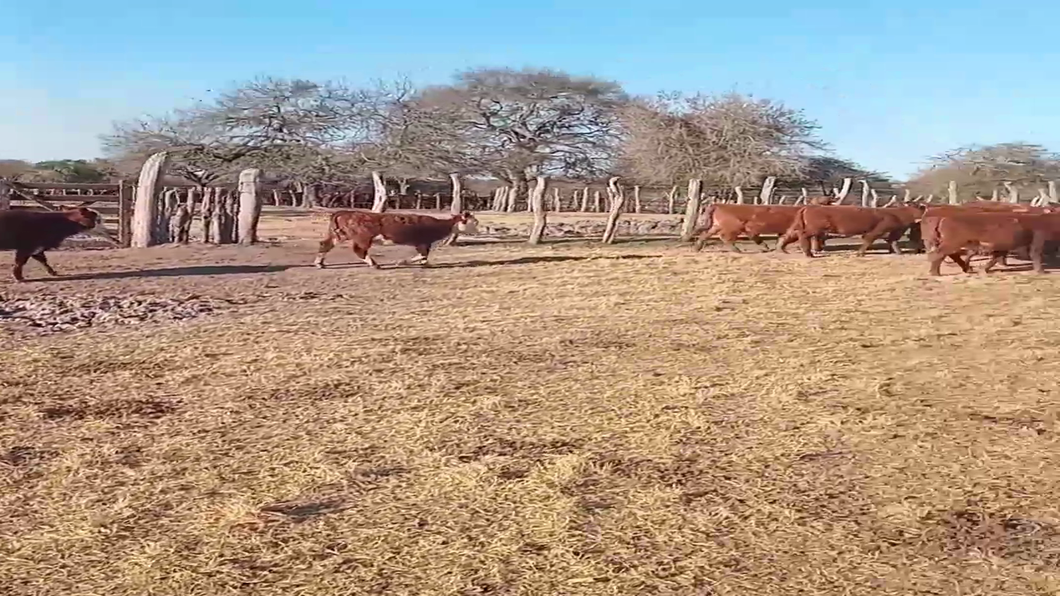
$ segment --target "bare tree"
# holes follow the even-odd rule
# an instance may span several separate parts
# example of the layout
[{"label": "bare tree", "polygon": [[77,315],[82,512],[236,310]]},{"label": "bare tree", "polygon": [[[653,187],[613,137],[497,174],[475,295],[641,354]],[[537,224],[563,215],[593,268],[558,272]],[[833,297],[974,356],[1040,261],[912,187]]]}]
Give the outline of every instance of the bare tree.
[{"label": "bare tree", "polygon": [[[621,163],[637,180],[647,183],[671,185],[687,180],[701,180],[709,186],[741,187],[756,184],[768,176],[785,177],[797,176],[803,172],[812,153],[827,147],[816,135],[818,125],[799,111],[770,100],[757,100],[738,94],[731,93],[718,96],[695,95],[688,97],[673,95],[640,100],[630,104],[620,112],[625,135]],[[692,227],[699,214],[697,208],[686,211],[686,227]]]},{"label": "bare tree", "polygon": [[912,176],[908,184],[914,194],[943,194],[953,180],[961,192],[969,195],[994,196],[999,188],[1014,189],[1022,185],[1032,186],[1031,196],[1037,192],[1039,186],[1046,186],[1049,181],[1060,179],[1060,156],[1040,145],[1020,142],[1014,142],[983,146],[975,145],[962,147],[928,158],[926,166]]},{"label": "bare tree", "polygon": [[466,173],[489,174],[507,182],[514,190],[508,198],[508,204],[525,195],[529,179],[538,176],[587,175],[608,170],[617,144],[617,110],[627,98],[618,84],[589,77],[577,77],[561,72],[544,69],[483,68],[458,73],[453,84],[425,89],[414,103],[430,145],[435,152],[434,160],[458,166]]}]

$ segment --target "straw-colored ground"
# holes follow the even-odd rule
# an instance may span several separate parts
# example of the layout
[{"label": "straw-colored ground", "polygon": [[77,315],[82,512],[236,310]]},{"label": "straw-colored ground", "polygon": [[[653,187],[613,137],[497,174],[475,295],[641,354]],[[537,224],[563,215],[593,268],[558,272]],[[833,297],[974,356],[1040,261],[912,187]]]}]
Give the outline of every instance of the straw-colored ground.
[{"label": "straw-colored ground", "polygon": [[[439,249],[434,269],[365,270],[345,247],[334,250],[329,271],[309,268],[322,218],[267,219],[265,236],[291,236],[280,246],[54,252],[53,264],[73,279],[3,287],[5,295],[43,293],[201,295],[242,299],[243,304],[187,322],[104,328],[37,338],[5,327],[0,378],[0,593],[16,595],[532,595],[1055,594],[1060,588],[1060,505],[1058,273],[1041,277],[1022,271],[966,277],[947,265],[944,279],[927,278],[924,256],[830,254],[815,260],[766,254],[693,253],[677,243],[482,245]],[[413,253],[384,246],[382,261]]]}]

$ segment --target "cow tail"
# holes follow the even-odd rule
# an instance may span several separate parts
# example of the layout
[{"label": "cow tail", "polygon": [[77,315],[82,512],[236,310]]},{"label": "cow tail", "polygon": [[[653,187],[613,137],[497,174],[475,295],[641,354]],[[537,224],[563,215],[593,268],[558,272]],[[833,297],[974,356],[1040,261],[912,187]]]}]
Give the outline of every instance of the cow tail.
[{"label": "cow tail", "polygon": [[796,215],[788,229],[781,238],[789,238],[794,239],[799,237],[800,232],[804,232],[807,228],[805,217],[806,208],[804,205],[796,214]]}]

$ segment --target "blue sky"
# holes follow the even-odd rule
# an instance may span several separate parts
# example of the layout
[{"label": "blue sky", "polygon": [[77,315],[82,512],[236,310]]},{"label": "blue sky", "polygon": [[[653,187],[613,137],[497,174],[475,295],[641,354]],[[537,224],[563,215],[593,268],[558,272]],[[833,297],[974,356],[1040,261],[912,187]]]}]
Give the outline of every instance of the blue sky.
[{"label": "blue sky", "polygon": [[418,0],[384,3],[256,0],[183,0],[177,4],[128,1],[0,0],[4,20],[0,45],[0,158],[45,159],[98,156],[98,133],[108,131],[113,120],[166,111],[256,75],[295,76],[314,79],[341,78],[355,82],[404,74],[421,83],[443,82],[456,70],[483,65],[545,66],[617,80],[634,94],[668,90],[719,92],[735,90],[784,101],[818,120],[838,155],[899,176],[912,172],[925,156],[964,144],[1025,140],[1060,150],[1060,54],[1051,32],[1060,15],[1060,3],[1041,0],[1020,3],[974,0],[864,0],[860,3],[834,0],[731,2],[720,5],[672,0],[637,2],[622,0],[541,0],[511,3],[452,0],[435,3]]}]

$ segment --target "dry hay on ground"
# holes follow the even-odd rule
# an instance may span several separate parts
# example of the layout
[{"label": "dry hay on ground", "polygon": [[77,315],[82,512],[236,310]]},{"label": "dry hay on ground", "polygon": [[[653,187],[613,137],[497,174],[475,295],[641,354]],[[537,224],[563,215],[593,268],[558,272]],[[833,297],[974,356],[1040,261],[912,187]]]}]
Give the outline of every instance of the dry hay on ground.
[{"label": "dry hay on ground", "polygon": [[533,249],[510,245],[441,249],[438,269],[366,270],[345,250],[335,252],[335,269],[312,270],[313,247],[189,248],[63,254],[53,259],[64,273],[97,275],[11,287],[12,294],[197,295],[246,303],[180,322],[154,321],[31,338],[6,329],[0,376],[0,582],[9,594],[446,594],[1047,594],[1060,588],[1057,441],[1056,297],[1060,276],[1019,273],[928,279],[923,256],[829,256],[811,261],[798,256],[690,252],[666,243],[596,247],[572,244]]}]

